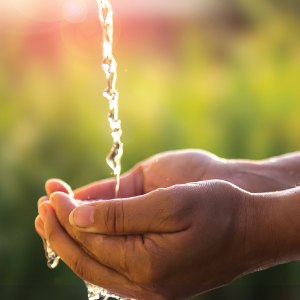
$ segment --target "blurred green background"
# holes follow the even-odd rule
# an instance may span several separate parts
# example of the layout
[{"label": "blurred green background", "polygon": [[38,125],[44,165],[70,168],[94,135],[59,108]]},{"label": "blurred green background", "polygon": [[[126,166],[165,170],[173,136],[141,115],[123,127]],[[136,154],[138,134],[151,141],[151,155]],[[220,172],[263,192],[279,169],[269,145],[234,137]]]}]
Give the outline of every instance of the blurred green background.
[{"label": "blurred green background", "polygon": [[[300,18],[299,1],[274,1],[204,1],[168,1],[161,7],[158,1],[138,1],[114,0],[116,18],[115,51],[119,64],[120,113],[124,132],[123,139],[125,146],[123,170],[127,170],[139,161],[161,151],[191,147],[205,149],[224,157],[259,159],[300,149],[300,83]],[[105,82],[101,66],[101,31],[97,19],[96,4],[91,0],[84,1],[76,0],[63,1],[14,0],[0,4],[0,244],[0,299],[86,299],[84,285],[63,264],[53,272],[46,268],[41,242],[35,233],[33,222],[37,213],[36,201],[44,192],[44,183],[48,178],[59,177],[76,187],[111,175],[104,161],[111,145],[111,138],[106,118],[108,107],[101,95]],[[202,300],[222,299],[300,299],[300,263],[291,263],[239,279],[228,287],[197,297]]]}]

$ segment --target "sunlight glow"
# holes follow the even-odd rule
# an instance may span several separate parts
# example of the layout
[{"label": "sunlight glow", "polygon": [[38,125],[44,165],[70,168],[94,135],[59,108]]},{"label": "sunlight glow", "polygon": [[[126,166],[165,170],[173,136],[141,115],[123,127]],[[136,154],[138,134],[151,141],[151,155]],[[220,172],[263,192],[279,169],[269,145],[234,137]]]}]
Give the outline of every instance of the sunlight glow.
[{"label": "sunlight glow", "polygon": [[86,19],[88,11],[88,7],[86,3],[82,0],[69,0],[64,3],[62,10],[62,14],[64,19],[69,22],[74,23],[78,23],[82,22]]}]

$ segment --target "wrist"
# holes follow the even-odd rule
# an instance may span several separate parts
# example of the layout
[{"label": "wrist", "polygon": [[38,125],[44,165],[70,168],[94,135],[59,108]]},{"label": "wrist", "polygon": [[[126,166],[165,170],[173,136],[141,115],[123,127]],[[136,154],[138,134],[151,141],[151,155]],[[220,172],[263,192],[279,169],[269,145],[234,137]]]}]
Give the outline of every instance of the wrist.
[{"label": "wrist", "polygon": [[292,189],[286,191],[274,193],[253,195],[249,196],[247,207],[245,225],[246,230],[244,250],[245,259],[248,263],[247,267],[250,272],[258,269],[262,269],[291,261],[300,259],[300,189]]},{"label": "wrist", "polygon": [[227,180],[240,187],[246,190],[254,193],[258,193],[278,191],[282,190],[289,189],[295,186],[295,177],[287,176],[285,172],[275,163],[270,164],[269,161],[234,160],[228,160],[224,162],[224,167],[223,167],[226,171]]}]

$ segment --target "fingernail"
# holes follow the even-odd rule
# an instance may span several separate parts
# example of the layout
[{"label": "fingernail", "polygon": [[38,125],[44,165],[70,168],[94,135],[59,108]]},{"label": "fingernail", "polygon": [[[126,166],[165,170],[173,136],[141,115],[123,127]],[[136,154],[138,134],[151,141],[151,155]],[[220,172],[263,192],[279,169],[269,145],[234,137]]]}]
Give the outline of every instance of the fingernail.
[{"label": "fingernail", "polygon": [[41,205],[39,208],[39,214],[43,222],[45,222],[45,221],[47,217],[47,206],[45,205]]},{"label": "fingernail", "polygon": [[90,227],[94,224],[94,214],[95,208],[92,206],[81,206],[72,211],[69,218],[71,225],[75,225],[75,226],[83,228]]}]

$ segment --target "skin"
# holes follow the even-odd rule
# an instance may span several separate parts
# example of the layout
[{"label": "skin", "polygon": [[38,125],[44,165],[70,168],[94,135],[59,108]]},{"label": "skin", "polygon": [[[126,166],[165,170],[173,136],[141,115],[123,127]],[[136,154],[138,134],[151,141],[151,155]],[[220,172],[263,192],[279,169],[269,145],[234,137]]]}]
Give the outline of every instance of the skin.
[{"label": "skin", "polygon": [[[46,238],[65,263],[80,277],[126,297],[140,299],[183,299],[229,283],[238,277],[257,270],[299,258],[300,242],[297,233],[300,228],[300,188],[294,188],[300,175],[296,162],[300,160],[298,153],[258,162],[235,160],[224,160],[206,152],[190,150],[160,154],[141,163],[122,177],[119,198],[114,200],[114,180],[107,180],[94,183],[73,192],[64,182],[57,180],[49,180],[46,185],[47,195],[39,200],[39,215],[36,219],[36,229],[42,238]],[[74,198],[89,202],[79,208]]]}]

